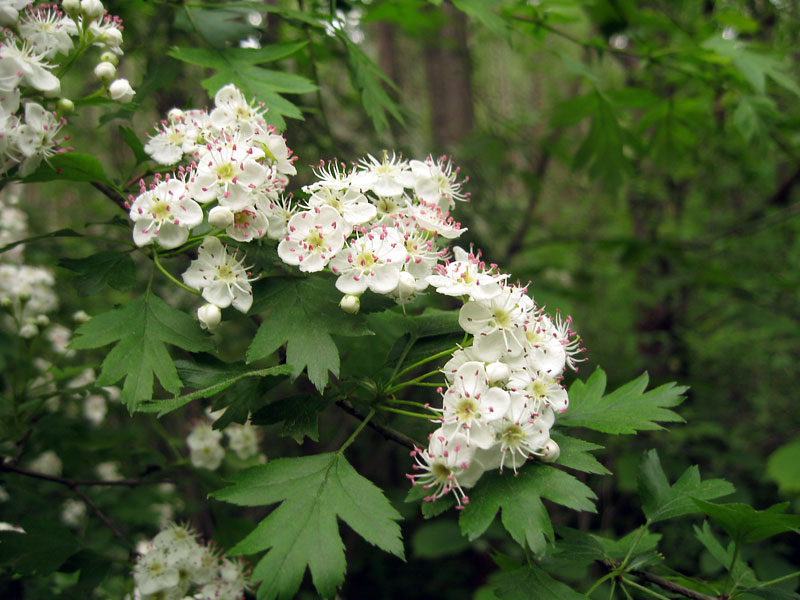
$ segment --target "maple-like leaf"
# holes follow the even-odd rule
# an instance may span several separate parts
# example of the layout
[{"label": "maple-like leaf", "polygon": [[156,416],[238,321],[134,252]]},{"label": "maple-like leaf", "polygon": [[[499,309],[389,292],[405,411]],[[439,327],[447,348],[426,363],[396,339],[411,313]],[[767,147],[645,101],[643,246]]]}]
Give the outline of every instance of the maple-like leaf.
[{"label": "maple-like leaf", "polygon": [[281,458],[239,473],[233,479],[233,485],[212,494],[216,499],[244,506],[261,506],[281,502],[250,534],[230,550],[228,554],[247,555],[269,550],[253,569],[252,580],[261,583],[258,588],[258,600],[294,597],[301,584],[306,568],[310,569],[314,585],[322,597],[332,598],[344,580],[346,565],[343,543],[339,531],[337,518],[341,519],[366,541],[401,558],[405,557],[397,520],[402,517],[392,506],[379,488],[356,472],[340,452],[296,458]]},{"label": "maple-like leaf", "polygon": [[172,359],[167,351],[166,344],[171,344],[192,352],[207,351],[214,348],[210,337],[202,331],[192,317],[171,307],[148,290],[144,295],[107,312],[95,316],[77,329],[70,345],[72,349],[87,349],[98,348],[116,342],[114,347],[103,360],[102,369],[97,381],[98,386],[112,385],[125,378],[121,397],[132,413],[141,401],[151,399],[153,394],[153,380],[154,374],[166,390],[174,394],[180,393],[182,384]]}]

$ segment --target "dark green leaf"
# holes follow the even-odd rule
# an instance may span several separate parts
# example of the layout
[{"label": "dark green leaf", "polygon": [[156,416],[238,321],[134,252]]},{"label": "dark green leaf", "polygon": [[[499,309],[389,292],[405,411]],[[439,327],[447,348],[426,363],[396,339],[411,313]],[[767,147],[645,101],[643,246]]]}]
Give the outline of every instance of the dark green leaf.
[{"label": "dark green leaf", "polygon": [[173,362],[166,349],[166,344],[171,344],[192,352],[209,350],[214,348],[210,338],[189,315],[171,307],[148,290],[144,295],[114,309],[96,316],[78,328],[69,347],[76,349],[98,348],[116,342],[114,348],[106,355],[97,382],[99,386],[112,385],[125,377],[122,398],[131,412],[136,410],[140,402],[152,398],[154,374],[166,390],[175,394],[180,393],[181,383]]},{"label": "dark green leaf", "polygon": [[85,258],[79,259],[64,258],[59,261],[59,265],[78,274],[72,281],[81,296],[87,296],[96,294],[103,290],[106,285],[120,291],[127,291],[136,284],[136,268],[129,252],[104,251]]},{"label": "dark green leaf", "polygon": [[51,156],[33,173],[22,180],[26,183],[60,180],[109,183],[101,164],[94,156],[72,152],[65,152]]},{"label": "dark green leaf", "polygon": [[731,572],[734,582],[738,584],[741,583],[747,586],[755,585],[757,581],[753,572],[747,564],[738,556],[734,565],[733,560],[735,548],[734,542],[730,542],[727,548],[724,548],[714,535],[707,521],[706,520],[701,528],[696,525],[693,527],[696,537],[703,545],[710,554],[722,567]]},{"label": "dark green leaf", "polygon": [[780,533],[791,532],[800,533],[800,515],[788,514],[783,514],[789,504],[788,502],[774,505],[760,512],[748,505],[739,503],[716,504],[696,499],[694,501],[701,511],[718,523],[733,539],[743,543],[756,542]]},{"label": "dark green leaf", "polygon": [[788,494],[800,492],[800,437],[796,437],[792,441],[780,447],[774,452],[770,456],[767,461],[767,473],[768,477],[777,483],[781,491]]},{"label": "dark green leaf", "polygon": [[566,436],[557,431],[551,431],[552,438],[559,445],[560,453],[557,462],[561,466],[580,471],[597,474],[610,474],[611,472],[604,466],[590,453],[603,448],[602,446],[578,439]]},{"label": "dark green leaf", "polygon": [[41,577],[49,574],[56,570],[71,556],[81,550],[81,544],[69,531],[57,522],[34,519],[24,521],[21,525],[25,532],[0,531],[0,564],[9,566],[18,573]]},{"label": "dark green leaf", "polygon": [[469,548],[469,543],[460,532],[458,524],[452,520],[440,519],[435,521],[424,524],[418,528],[411,539],[412,553],[415,557],[434,559],[458,554]]},{"label": "dark green leaf", "polygon": [[516,475],[509,470],[502,474],[497,471],[484,474],[478,484],[469,492],[469,502],[461,513],[459,521],[462,531],[471,541],[480,536],[494,520],[497,511],[501,509],[501,522],[517,543],[526,544],[537,553],[542,553],[546,547],[546,539],[553,540],[554,536],[549,517],[541,497],[573,509],[596,512],[592,500],[597,497],[588,487],[567,473],[546,465],[526,465]]},{"label": "dark green leaf", "polygon": [[534,599],[561,600],[586,600],[585,596],[575,591],[565,584],[554,579],[545,570],[532,565],[515,570],[498,572],[492,576],[490,581],[496,596],[501,600],[530,600]]},{"label": "dark green leaf", "polygon": [[309,379],[321,393],[327,384],[328,371],[337,376],[339,372],[339,356],[337,347],[331,335],[358,336],[371,334],[360,317],[344,313],[338,305],[340,295],[335,289],[331,280],[320,277],[306,278],[277,278],[270,278],[259,292],[251,313],[261,312],[263,321],[247,352],[247,360],[251,362],[270,355],[283,345],[287,343],[286,362],[294,367],[293,377],[297,377],[306,367]]},{"label": "dark green leaf", "polygon": [[606,375],[599,367],[586,382],[576,380],[569,389],[570,406],[568,411],[558,419],[561,425],[584,427],[606,433],[619,434],[632,434],[639,430],[656,430],[664,428],[657,422],[682,422],[681,417],[667,407],[678,406],[684,399],[683,393],[688,388],[669,383],[652,390],[645,392],[648,382],[648,377],[646,373],[608,394],[604,394],[606,386]]},{"label": "dark green leaf", "polygon": [[318,414],[329,406],[329,401],[318,395],[295,395],[275,401],[257,411],[252,417],[252,423],[258,425],[284,422],[279,432],[281,436],[290,436],[298,443],[303,443],[305,436],[315,441],[319,441],[318,426]]},{"label": "dark green leaf", "polygon": [[137,164],[148,161],[150,159],[149,155],[145,152],[143,144],[136,134],[133,129],[122,126],[120,126],[120,131],[126,143],[131,149],[134,155]]},{"label": "dark green leaf", "polygon": [[712,499],[731,494],[736,490],[730,483],[722,479],[714,479],[701,481],[699,469],[696,465],[688,468],[671,487],[663,470],[656,450],[652,449],[644,453],[639,466],[638,477],[639,494],[642,500],[643,511],[650,522],[654,522],[698,512],[698,509],[692,498]]},{"label": "dark green leaf", "polygon": [[356,472],[340,453],[330,453],[298,458],[283,458],[244,471],[234,476],[233,485],[212,494],[219,500],[245,506],[261,506],[282,503],[258,525],[254,531],[230,550],[231,554],[252,554],[268,550],[253,571],[252,580],[261,582],[258,592],[259,599],[292,598],[298,590],[306,568],[310,569],[314,585],[323,597],[333,597],[343,581],[346,566],[343,544],[338,530],[337,517],[343,520],[359,535],[370,543],[401,558],[404,553],[397,520],[401,518],[379,489]]}]

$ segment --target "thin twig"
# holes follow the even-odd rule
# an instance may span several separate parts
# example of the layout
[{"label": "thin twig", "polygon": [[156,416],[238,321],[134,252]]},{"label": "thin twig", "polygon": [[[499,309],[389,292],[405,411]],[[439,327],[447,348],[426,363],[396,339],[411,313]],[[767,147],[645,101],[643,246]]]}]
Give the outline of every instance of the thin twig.
[{"label": "thin twig", "polygon": [[128,213],[129,209],[125,207],[126,198],[109,186],[99,182],[91,182],[91,185],[105,195],[121,208],[124,212]]},{"label": "thin twig", "polygon": [[[395,442],[411,450],[422,446],[417,441],[389,427],[376,423],[373,421],[368,421],[367,426],[378,432],[387,439]],[[338,400],[335,404],[352,416],[362,421],[366,420],[366,416],[359,411],[347,400]]]},{"label": "thin twig", "polygon": [[633,574],[659,586],[665,589],[695,600],[717,600],[713,597],[691,589],[661,577],[648,572],[635,572]]},{"label": "thin twig", "polygon": [[125,537],[115,525],[99,508],[84,492],[77,487],[73,487],[72,490],[87,506],[89,506],[96,515],[112,532],[116,537],[122,539]]},{"label": "thin twig", "polygon": [[163,483],[166,481],[158,480],[148,480],[132,479],[96,480],[70,479],[29,470],[18,466],[17,467],[13,460],[0,464],[0,471],[13,472],[24,476],[57,483],[73,489],[78,486],[119,486],[134,487],[142,485],[151,485]]}]

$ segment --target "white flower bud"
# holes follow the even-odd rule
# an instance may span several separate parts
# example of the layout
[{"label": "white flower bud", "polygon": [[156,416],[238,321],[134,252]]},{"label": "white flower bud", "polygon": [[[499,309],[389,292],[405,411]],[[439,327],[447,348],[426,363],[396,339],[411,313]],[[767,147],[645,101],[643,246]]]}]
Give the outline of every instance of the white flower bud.
[{"label": "white flower bud", "polygon": [[48,315],[41,314],[37,315],[35,321],[37,325],[41,327],[45,327],[49,325],[50,323],[50,319],[46,316]]},{"label": "white flower bud", "polygon": [[555,462],[558,458],[560,454],[560,449],[557,443],[553,440],[549,439],[542,449],[543,454],[541,455],[541,459],[545,462]]},{"label": "white flower bud", "polygon": [[89,19],[93,19],[101,17],[104,14],[105,10],[101,0],[81,0],[80,5],[83,16]]},{"label": "white flower bud", "polygon": [[74,103],[68,98],[60,98],[57,103],[57,112],[59,116],[71,114],[75,108]]},{"label": "white flower bud", "polygon": [[102,37],[102,41],[109,47],[118,47],[122,44],[123,40],[122,34],[117,28],[112,27],[107,29]]},{"label": "white flower bud", "polygon": [[116,69],[115,65],[109,62],[101,62],[94,68],[94,73],[97,78],[105,82],[112,81],[116,76]]},{"label": "white flower bud", "polygon": [[360,309],[360,300],[358,296],[352,295],[346,295],[341,298],[340,305],[341,309],[346,312],[352,314],[356,314]]},{"label": "white flower bud", "polygon": [[118,65],[119,60],[118,56],[114,53],[110,51],[106,51],[101,54],[100,59],[103,62],[108,62],[114,65]]},{"label": "white flower bud", "polygon": [[221,311],[219,307],[213,304],[207,303],[198,308],[197,313],[198,318],[202,327],[211,330],[217,327],[221,321]]},{"label": "white flower bud", "polygon": [[400,297],[407,297],[415,293],[416,289],[416,279],[409,273],[404,271],[400,273],[397,292]]},{"label": "white flower bud", "polygon": [[7,296],[3,296],[0,300],[0,308],[6,309],[10,309],[13,308],[13,302],[11,298]]},{"label": "white flower bud", "polygon": [[78,323],[84,323],[91,319],[90,315],[83,310],[79,310],[72,315],[73,320]]},{"label": "white flower bud", "polygon": [[234,213],[229,208],[221,206],[216,206],[209,211],[208,218],[209,224],[215,227],[225,228],[234,223]]},{"label": "white flower bud", "polygon": [[66,13],[72,15],[76,14],[80,11],[81,5],[80,0],[63,0],[61,5],[61,9]]},{"label": "white flower bud", "polygon": [[172,108],[167,115],[168,120],[173,123],[182,120],[186,114],[180,109],[176,108]]},{"label": "white flower bud", "polygon": [[33,323],[27,323],[21,327],[19,331],[19,336],[23,338],[28,339],[35,337],[39,332],[37,326]]},{"label": "white flower bud", "polygon": [[4,5],[0,7],[0,25],[4,26],[8,26],[15,25],[18,19],[18,11],[12,6]]},{"label": "white flower bud", "polygon": [[135,93],[127,79],[118,79],[111,83],[108,90],[111,98],[112,99],[121,103],[127,103],[131,101]]},{"label": "white flower bud", "polygon": [[510,369],[507,364],[497,361],[487,365],[486,370],[487,377],[490,384],[507,381],[510,376]]}]

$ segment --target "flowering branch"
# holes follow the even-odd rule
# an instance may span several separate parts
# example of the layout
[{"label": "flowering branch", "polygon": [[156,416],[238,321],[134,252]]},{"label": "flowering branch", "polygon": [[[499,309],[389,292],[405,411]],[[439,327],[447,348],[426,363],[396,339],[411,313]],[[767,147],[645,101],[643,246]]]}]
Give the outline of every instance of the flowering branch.
[{"label": "flowering branch", "polygon": [[72,489],[81,486],[121,486],[134,487],[142,485],[148,485],[164,483],[164,481],[160,480],[120,479],[108,480],[94,480],[72,479],[60,477],[26,469],[21,467],[16,466],[15,461],[8,461],[0,465],[0,471],[13,472],[25,476],[61,484]]}]

